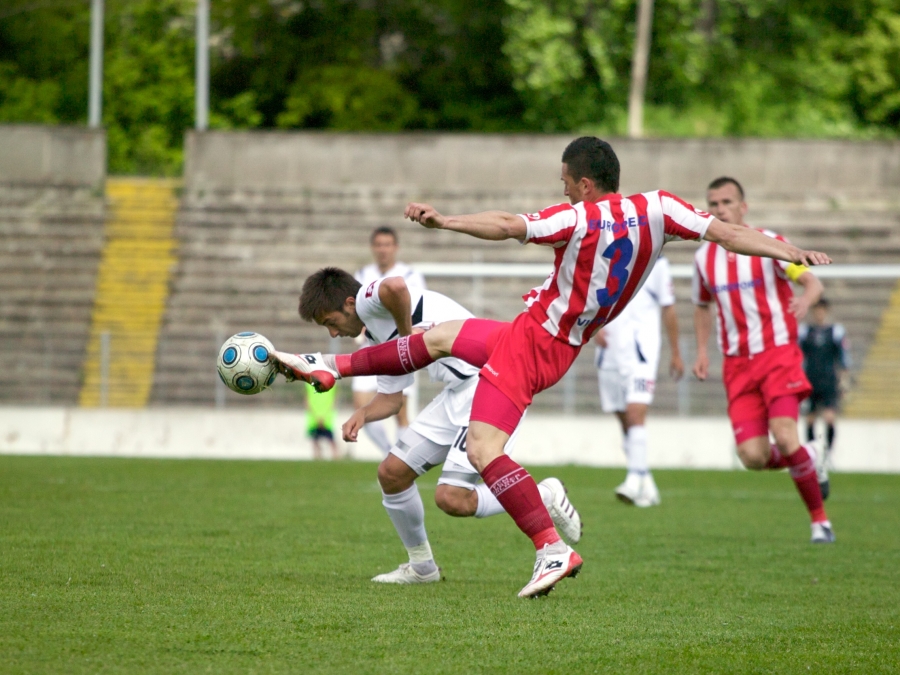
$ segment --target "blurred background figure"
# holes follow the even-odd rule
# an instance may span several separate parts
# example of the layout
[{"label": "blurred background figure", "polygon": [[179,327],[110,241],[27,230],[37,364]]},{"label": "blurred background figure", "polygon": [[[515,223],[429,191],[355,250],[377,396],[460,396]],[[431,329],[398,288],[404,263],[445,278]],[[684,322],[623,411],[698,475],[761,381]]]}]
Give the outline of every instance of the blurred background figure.
[{"label": "blurred background figure", "polygon": [[340,459],[340,451],[334,438],[335,414],[335,406],[336,394],[338,387],[334,387],[327,392],[317,393],[313,387],[307,384],[305,388],[307,397],[307,433],[313,445],[313,459],[318,460],[323,459],[322,444],[323,439],[330,445],[331,453],[331,458],[335,460]]},{"label": "blurred background figure", "polygon": [[622,427],[627,473],[625,481],[616,488],[615,496],[624,503],[644,507],[658,505],[661,501],[659,492],[649,468],[647,449],[646,415],[654,396],[660,352],[660,315],[665,326],[671,350],[670,375],[677,380],[683,375],[684,367],[679,348],[679,334],[673,283],[668,259],[660,256],[647,280],[633,300],[619,316],[594,336],[601,406],[604,412],[614,412]]},{"label": "blurred background figure", "polygon": [[797,335],[804,357],[804,370],[812,386],[812,392],[808,400],[808,410],[806,418],[808,442],[813,442],[816,436],[815,432],[816,420],[821,416],[825,425],[823,444],[824,461],[830,465],[835,435],[836,416],[851,364],[849,345],[844,326],[833,322],[829,314],[830,303],[824,296],[813,306],[809,323],[801,324]]},{"label": "blurred background figure", "polygon": [[[358,270],[353,276],[365,288],[374,282],[387,277],[401,277],[409,285],[425,291],[426,287],[423,276],[404,263],[397,260],[399,245],[399,238],[395,229],[386,225],[374,229],[370,236],[370,246],[374,262]],[[377,391],[377,377],[356,377],[352,379],[353,403],[355,410],[365,406],[373,399]],[[366,423],[363,430],[386,457],[392,445],[385,420]],[[404,390],[403,405],[396,416],[398,428],[398,437],[409,424],[409,400],[415,398],[417,383]],[[365,344],[365,338],[362,334],[357,341],[358,346]],[[413,308],[414,315],[417,308]]]}]

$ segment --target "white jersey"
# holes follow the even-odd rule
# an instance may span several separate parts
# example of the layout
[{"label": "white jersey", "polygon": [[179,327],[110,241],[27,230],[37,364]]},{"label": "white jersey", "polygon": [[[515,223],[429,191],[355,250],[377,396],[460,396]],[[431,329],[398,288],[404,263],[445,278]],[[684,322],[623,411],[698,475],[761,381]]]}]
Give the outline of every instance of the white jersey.
[{"label": "white jersey", "polygon": [[409,287],[414,286],[422,290],[426,289],[424,277],[413,269],[408,265],[402,262],[398,262],[383,274],[375,263],[373,263],[365,266],[357,271],[353,276],[365,287],[374,281],[390,277],[402,277]]},{"label": "white jersey", "polygon": [[[377,279],[360,288],[356,298],[356,312],[366,329],[364,333],[370,345],[384,343],[399,336],[394,318],[380,300],[379,291],[383,279]],[[412,285],[408,286],[411,302],[413,327],[427,328],[441,322],[474,318],[473,314],[457,303],[444,295]],[[435,361],[426,368],[432,380],[444,382],[447,389],[456,389],[476,381],[480,369],[452,356]],[[378,392],[387,394],[399,392],[413,383],[415,376],[411,373],[403,376],[378,376]]]},{"label": "white jersey", "polygon": [[655,264],[644,285],[618,317],[605,326],[607,345],[605,349],[597,348],[597,366],[603,369],[617,370],[630,366],[635,361],[653,364],[654,374],[658,363],[661,341],[661,309],[675,304],[674,288],[668,259],[660,257]]}]

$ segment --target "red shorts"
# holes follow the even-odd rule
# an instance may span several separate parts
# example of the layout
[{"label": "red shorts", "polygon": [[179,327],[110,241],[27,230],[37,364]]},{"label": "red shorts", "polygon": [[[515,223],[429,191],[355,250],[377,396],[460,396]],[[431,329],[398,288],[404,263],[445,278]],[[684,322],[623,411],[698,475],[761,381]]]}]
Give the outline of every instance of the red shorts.
[{"label": "red shorts", "polygon": [[796,416],[797,404],[809,396],[812,389],[802,368],[802,352],[796,344],[790,344],[770,349],[750,357],[730,356],[724,358],[723,377],[728,399],[728,412],[737,442],[740,443],[748,438],[768,434],[768,421],[770,417],[785,416]]},{"label": "red shorts", "polygon": [[[568,370],[581,350],[581,346],[572,346],[553,337],[526,311],[510,323],[474,319],[466,321],[456,340],[465,351],[478,352],[464,345],[483,344],[486,360],[480,373],[480,380],[473,403],[471,419],[485,422],[510,433],[514,430],[526,408],[532,402],[534,395],[557,383]],[[454,342],[453,355],[464,359],[464,354]],[[469,362],[479,366],[481,360],[471,354]]]}]

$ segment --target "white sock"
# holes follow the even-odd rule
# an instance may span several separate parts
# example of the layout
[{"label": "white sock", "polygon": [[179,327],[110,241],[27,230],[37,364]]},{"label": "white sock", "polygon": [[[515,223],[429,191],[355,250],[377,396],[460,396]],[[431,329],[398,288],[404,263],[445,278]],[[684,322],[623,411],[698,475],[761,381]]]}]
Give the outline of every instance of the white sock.
[{"label": "white sock", "polygon": [[383,421],[368,422],[362,427],[369,437],[385,457],[386,457],[392,445],[389,439],[387,431],[387,426]]},{"label": "white sock", "polygon": [[475,491],[478,498],[478,502],[475,515],[476,518],[483,518],[500,514],[506,511],[490,490],[487,485],[482,482],[475,486]]},{"label": "white sock", "polygon": [[410,562],[418,573],[425,574],[436,568],[424,525],[424,506],[415,482],[409,489],[397,494],[383,494],[382,502],[389,516],[409,555]]},{"label": "white sock", "polygon": [[626,442],[627,452],[627,468],[629,473],[637,473],[642,475],[647,473],[649,469],[647,459],[647,433],[646,426],[633,426],[628,429]]}]

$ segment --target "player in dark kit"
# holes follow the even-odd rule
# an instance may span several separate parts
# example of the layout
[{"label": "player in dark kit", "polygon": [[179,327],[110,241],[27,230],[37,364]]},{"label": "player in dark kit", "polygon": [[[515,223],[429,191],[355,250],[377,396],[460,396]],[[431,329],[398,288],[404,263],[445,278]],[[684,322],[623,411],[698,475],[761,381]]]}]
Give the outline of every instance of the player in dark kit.
[{"label": "player in dark kit", "polygon": [[824,452],[824,461],[829,462],[835,436],[835,421],[840,399],[841,389],[840,384],[842,376],[849,370],[850,357],[846,332],[841,324],[831,322],[828,315],[829,301],[822,297],[812,308],[812,321],[799,327],[798,340],[804,356],[804,369],[813,390],[809,398],[809,410],[807,416],[807,438],[810,443],[815,439],[815,420],[821,415],[826,425]]}]

